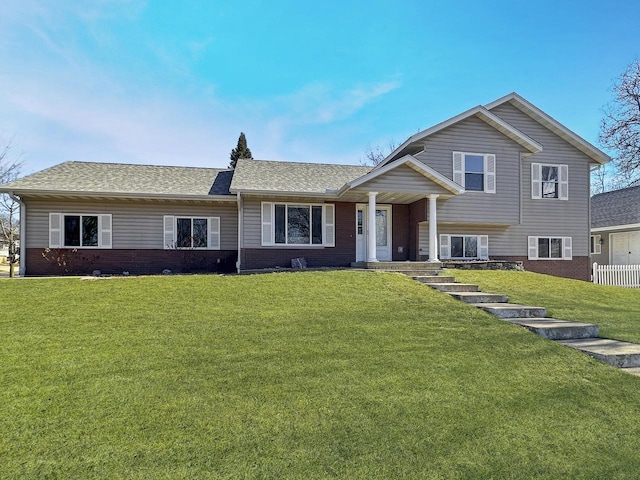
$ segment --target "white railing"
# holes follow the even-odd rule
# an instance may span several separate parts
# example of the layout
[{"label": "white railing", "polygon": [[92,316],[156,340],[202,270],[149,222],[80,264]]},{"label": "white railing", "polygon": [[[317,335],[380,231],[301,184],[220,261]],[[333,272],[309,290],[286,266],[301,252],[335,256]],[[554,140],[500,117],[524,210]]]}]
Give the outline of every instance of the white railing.
[{"label": "white railing", "polygon": [[599,265],[596,263],[593,264],[593,283],[632,288],[640,288],[640,265]]}]

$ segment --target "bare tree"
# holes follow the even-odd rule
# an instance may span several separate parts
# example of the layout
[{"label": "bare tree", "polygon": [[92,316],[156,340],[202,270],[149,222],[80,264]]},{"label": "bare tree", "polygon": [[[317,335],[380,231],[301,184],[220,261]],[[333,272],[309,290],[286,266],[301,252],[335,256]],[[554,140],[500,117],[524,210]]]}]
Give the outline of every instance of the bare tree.
[{"label": "bare tree", "polygon": [[[8,244],[9,276],[13,277],[15,273],[15,267],[18,262],[18,251],[17,242],[19,238],[19,203],[12,197],[6,194],[0,194],[0,233],[2,237]],[[9,140],[0,152],[0,184],[15,180],[19,176],[22,165],[21,154],[16,155],[12,155],[12,140]]]},{"label": "bare tree", "polygon": [[386,147],[381,147],[379,144],[374,147],[370,144],[367,147],[365,154],[365,158],[360,160],[360,164],[364,166],[374,166],[378,164],[384,160],[392,151],[396,149],[397,145],[395,141],[392,138],[388,143]]},{"label": "bare tree", "polygon": [[640,60],[636,60],[629,65],[624,73],[618,78],[613,87],[614,99],[604,108],[604,117],[601,122],[599,140],[604,147],[615,152],[614,163],[617,172],[615,181],[622,187],[627,186],[640,178]]}]

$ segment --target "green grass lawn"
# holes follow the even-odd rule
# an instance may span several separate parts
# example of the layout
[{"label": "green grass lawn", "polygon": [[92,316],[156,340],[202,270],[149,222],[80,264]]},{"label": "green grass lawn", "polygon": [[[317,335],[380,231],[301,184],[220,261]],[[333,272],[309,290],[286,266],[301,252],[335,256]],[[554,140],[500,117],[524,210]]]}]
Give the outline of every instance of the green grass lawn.
[{"label": "green grass lawn", "polygon": [[[582,478],[605,479],[637,478],[640,466],[640,380],[447,297],[398,274],[341,271],[219,277],[213,276],[142,277],[84,281],[76,278],[0,280],[0,478],[125,478],[129,479],[236,478],[406,478],[479,479]],[[574,297],[580,289],[573,282],[526,275],[521,282],[541,282]],[[616,308],[636,316],[639,303],[626,307],[627,295],[616,302]],[[606,299],[618,291],[579,283]],[[530,301],[556,309],[530,287]],[[492,272],[492,285],[516,283]]]},{"label": "green grass lawn", "polygon": [[562,319],[595,323],[600,327],[600,336],[628,341],[640,344],[640,290],[598,285],[591,283],[526,272],[449,270],[447,273],[455,276],[458,281],[468,283],[477,283],[483,291],[507,294],[511,303],[523,303],[547,308],[547,316]]}]

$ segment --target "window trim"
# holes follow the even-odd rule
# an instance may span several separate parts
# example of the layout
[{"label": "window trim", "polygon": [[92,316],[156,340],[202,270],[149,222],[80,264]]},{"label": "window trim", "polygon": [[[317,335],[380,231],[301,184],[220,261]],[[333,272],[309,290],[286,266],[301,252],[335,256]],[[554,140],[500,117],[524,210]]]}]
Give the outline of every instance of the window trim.
[{"label": "window trim", "polygon": [[[221,236],[220,217],[212,217],[197,215],[163,215],[163,248],[166,250],[196,250],[200,251],[207,250],[221,250]],[[177,246],[177,232],[178,234],[177,223],[178,219],[190,219],[192,227],[194,219],[207,219],[207,247],[181,247]]]},{"label": "window trim", "polygon": [[[465,233],[461,234],[456,233],[456,234],[439,234],[440,248],[440,258],[450,260],[489,260],[489,240],[488,235],[470,234]],[[476,237],[477,241],[477,251],[478,255],[475,257],[451,257],[451,237]]]},{"label": "window trim", "polygon": [[[528,236],[528,260],[548,260],[555,261],[572,260],[572,237],[550,236],[543,235],[541,236]],[[558,258],[546,257],[539,257],[538,253],[538,243],[539,239],[560,239],[562,242],[562,257]]]},{"label": "window trim", "polygon": [[[323,248],[335,246],[335,204],[325,203],[291,202],[261,202],[261,246],[284,248],[290,249],[295,248]],[[312,207],[322,207],[322,217],[321,221],[322,229],[322,243],[313,243],[313,235],[310,228],[310,243],[306,244],[292,243],[288,243],[289,237],[285,232],[285,243],[275,243],[275,209],[276,205],[284,205],[287,212],[289,206],[309,207],[310,213],[310,227],[312,226]],[[285,220],[285,226],[287,221],[288,216]]]},{"label": "window trim", "polygon": [[597,235],[591,235],[590,238],[590,254],[598,255],[602,253],[602,245],[600,242],[602,238],[603,237],[599,234],[595,234]]},{"label": "window trim", "polygon": [[465,188],[466,163],[465,159],[467,155],[472,156],[479,156],[483,157],[483,191],[469,190],[464,193],[487,193],[496,194],[496,155],[491,153],[478,153],[458,151],[453,151],[453,181]]},{"label": "window trim", "polygon": [[[538,163],[531,163],[531,199],[539,199],[547,201],[560,200],[566,201],[569,199],[568,176],[568,165],[566,164]],[[554,167],[558,168],[558,197],[542,197],[542,187],[543,183],[542,176],[542,167]]]},{"label": "window trim", "polygon": [[[49,212],[49,248],[82,249],[82,250],[97,249],[112,249],[112,235],[113,231],[112,214],[92,213],[53,212],[52,212]],[[76,216],[80,217],[80,222],[82,225],[82,217],[97,217],[98,225],[98,245],[92,246],[82,246],[84,245],[70,246],[64,244],[65,236],[65,216]],[[82,241],[82,232],[80,232],[80,244]]]}]

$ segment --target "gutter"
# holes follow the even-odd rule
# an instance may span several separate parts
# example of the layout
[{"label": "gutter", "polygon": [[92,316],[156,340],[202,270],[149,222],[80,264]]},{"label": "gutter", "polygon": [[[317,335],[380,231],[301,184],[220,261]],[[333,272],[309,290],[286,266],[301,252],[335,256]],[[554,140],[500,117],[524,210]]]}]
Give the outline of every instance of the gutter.
[{"label": "gutter", "polygon": [[19,276],[24,277],[26,273],[26,206],[22,199],[18,196],[12,192],[7,193],[11,199],[19,203],[20,217],[20,249],[19,272],[18,271]]}]

